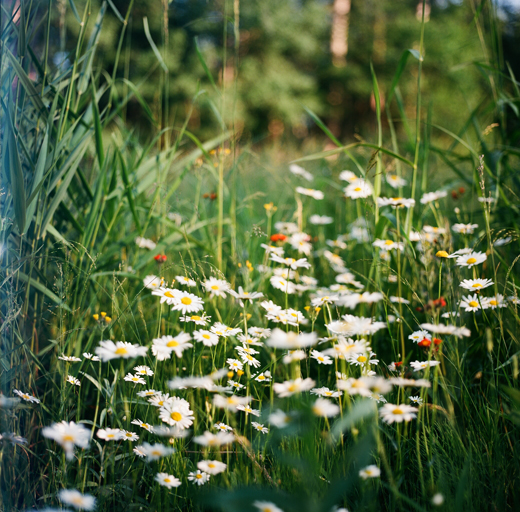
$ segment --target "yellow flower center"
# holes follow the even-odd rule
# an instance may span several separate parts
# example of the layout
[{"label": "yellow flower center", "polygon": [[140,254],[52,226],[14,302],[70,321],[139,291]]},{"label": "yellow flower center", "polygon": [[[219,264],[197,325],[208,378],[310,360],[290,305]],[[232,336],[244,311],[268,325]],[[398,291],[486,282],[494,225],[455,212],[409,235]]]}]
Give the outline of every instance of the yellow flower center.
[{"label": "yellow flower center", "polygon": [[74,441],[74,437],[73,436],[69,434],[70,435],[64,435],[62,439],[63,441],[68,442],[72,442]]},{"label": "yellow flower center", "polygon": [[471,286],[474,288],[478,288],[482,287],[482,284],[478,283],[475,283]]},{"label": "yellow flower center", "polygon": [[213,463],[208,463],[208,467],[211,468],[215,468],[215,464]]},{"label": "yellow flower center", "polygon": [[164,294],[164,296],[171,298],[174,298],[174,296],[170,291],[166,291]]},{"label": "yellow flower center", "polygon": [[468,305],[474,308],[478,308],[479,307],[479,303],[476,301],[471,301],[467,304],[470,304]]},{"label": "yellow flower center", "polygon": [[367,357],[362,355],[357,358],[357,361],[363,363],[367,361]]},{"label": "yellow flower center", "polygon": [[386,240],[385,242],[385,246],[386,245],[388,246],[393,245],[394,242],[391,240]]},{"label": "yellow flower center", "polygon": [[472,257],[467,260],[467,264],[472,264],[476,263],[477,259],[476,261],[476,258]]},{"label": "yellow flower center", "polygon": [[175,421],[180,421],[182,419],[182,415],[178,412],[175,412],[171,413],[171,418]]},{"label": "yellow flower center", "polygon": [[363,189],[360,187],[355,187],[354,190],[355,192],[359,192]]},{"label": "yellow flower center", "polygon": [[153,456],[157,456],[158,457],[162,455],[162,453],[158,450],[154,450],[151,452]]},{"label": "yellow flower center", "polygon": [[181,303],[185,305],[190,305],[192,303],[192,299],[191,299],[188,297],[184,297],[181,299]]},{"label": "yellow flower center", "polygon": [[211,289],[214,290],[218,290],[219,288],[219,286],[218,285],[215,285],[211,286]]},{"label": "yellow flower center", "polygon": [[201,317],[196,315],[192,316],[191,315],[191,320],[196,321],[200,321],[201,319]]},{"label": "yellow flower center", "polygon": [[323,362],[324,360],[324,358],[320,356],[318,356],[317,360],[318,358],[318,360]]},{"label": "yellow flower center", "polygon": [[290,392],[294,392],[297,391],[298,387],[294,384],[292,384],[288,387],[288,391]]},{"label": "yellow flower center", "polygon": [[261,380],[265,380],[265,376],[261,375],[256,379]]},{"label": "yellow flower center", "polygon": [[395,415],[400,415],[405,413],[399,408],[394,408],[396,409],[393,409],[392,413]]},{"label": "yellow flower center", "polygon": [[165,478],[164,481],[165,483],[169,483],[172,481],[168,478]]},{"label": "yellow flower center", "polygon": [[120,347],[116,349],[115,352],[116,355],[124,355],[128,353],[128,350],[124,347]]},{"label": "yellow flower center", "polygon": [[490,300],[489,303],[491,305],[495,306],[499,303],[495,300]]},{"label": "yellow flower center", "polygon": [[124,435],[126,435],[126,437],[131,437],[134,435],[132,433],[128,432]]},{"label": "yellow flower center", "polygon": [[210,335],[206,334],[204,334],[201,336],[205,339],[209,339],[211,338]]},{"label": "yellow flower center", "polygon": [[200,479],[204,476],[202,474],[198,474],[194,476],[198,479]]},{"label": "yellow flower center", "polygon": [[176,340],[172,340],[168,342],[166,346],[169,347],[175,347],[179,345],[179,344]]}]

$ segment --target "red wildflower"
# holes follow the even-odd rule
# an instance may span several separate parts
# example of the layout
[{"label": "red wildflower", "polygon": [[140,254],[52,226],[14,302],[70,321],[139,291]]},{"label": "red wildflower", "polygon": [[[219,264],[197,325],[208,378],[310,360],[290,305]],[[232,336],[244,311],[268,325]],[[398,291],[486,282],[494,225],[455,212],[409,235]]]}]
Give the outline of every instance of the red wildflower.
[{"label": "red wildflower", "polygon": [[280,233],[276,233],[278,234],[273,234],[270,239],[273,242],[285,242],[287,238],[287,236]]}]

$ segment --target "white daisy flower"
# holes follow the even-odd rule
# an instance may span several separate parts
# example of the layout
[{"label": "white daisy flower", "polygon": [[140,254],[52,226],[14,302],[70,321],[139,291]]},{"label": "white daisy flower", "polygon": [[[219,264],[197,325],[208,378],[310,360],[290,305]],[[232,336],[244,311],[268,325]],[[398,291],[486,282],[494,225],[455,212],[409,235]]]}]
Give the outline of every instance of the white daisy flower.
[{"label": "white daisy flower", "polygon": [[379,197],[377,200],[378,206],[382,207],[389,205],[395,208],[402,207],[409,208],[415,206],[415,200],[411,198],[394,197],[390,198]]},{"label": "white daisy flower", "polygon": [[466,266],[471,269],[473,266],[483,263],[487,258],[486,254],[481,252],[472,252],[466,255],[460,256],[456,259],[456,264],[460,266]]},{"label": "white daisy flower", "polygon": [[194,414],[190,409],[189,402],[181,398],[176,397],[172,397],[170,401],[169,399],[159,410],[160,419],[171,426],[181,429],[188,429],[193,423]]},{"label": "white daisy flower", "polygon": [[39,399],[27,393],[20,391],[16,389],[13,389],[13,392],[21,398],[26,401],[33,403],[40,403]]},{"label": "white daisy flower", "polygon": [[204,302],[197,296],[193,294],[186,292],[179,291],[176,296],[172,303],[172,311],[181,311],[183,315],[200,311],[203,309]]},{"label": "white daisy flower", "polygon": [[264,434],[268,434],[269,433],[269,429],[262,424],[252,421],[251,424],[253,428],[260,432]]},{"label": "white daisy flower", "polygon": [[172,475],[166,473],[160,472],[162,473],[157,473],[155,479],[161,486],[164,486],[168,488],[168,489],[175,488],[181,485],[181,481],[177,478]]},{"label": "white daisy flower", "polygon": [[349,170],[345,170],[341,172],[340,173],[338,177],[341,181],[346,181],[350,183],[355,181],[360,178],[353,172]]},{"label": "white daisy flower", "polygon": [[203,485],[209,481],[210,477],[211,476],[207,473],[197,470],[197,471],[189,473],[187,479],[197,485]]},{"label": "white daisy flower", "polygon": [[325,197],[324,196],[323,192],[313,189],[301,187],[296,187],[295,191],[300,194],[312,197],[317,200],[321,200]]},{"label": "white daisy flower", "polygon": [[421,201],[420,199],[421,204],[428,204],[439,199],[443,198],[447,196],[447,191],[439,190],[440,191],[426,193],[422,196]]},{"label": "white daisy flower", "polygon": [[318,398],[312,406],[312,411],[316,416],[323,417],[331,417],[335,416],[339,414],[340,410],[339,406],[333,403],[326,399],[322,398]]},{"label": "white daisy flower", "polygon": [[68,362],[80,362],[82,358],[78,358],[73,356],[65,356],[63,353],[62,355],[57,358]]},{"label": "white daisy flower", "polygon": [[107,441],[118,441],[122,439],[122,433],[121,429],[105,428],[107,429],[98,429],[97,433],[95,434],[101,439]]},{"label": "white daisy flower", "polygon": [[67,377],[67,382],[73,385],[80,386],[81,386],[81,382],[76,377],[69,375]]},{"label": "white daisy flower", "polygon": [[175,278],[177,282],[181,284],[182,285],[190,287],[194,287],[196,286],[196,282],[188,277],[184,276],[176,276]]},{"label": "white daisy flower", "polygon": [[125,381],[132,382],[135,384],[146,384],[146,382],[143,378],[138,375],[133,375],[130,373],[128,373],[124,378]]},{"label": "white daisy flower", "polygon": [[210,475],[215,475],[224,472],[228,466],[224,463],[219,461],[213,460],[202,460],[197,463],[198,469]]},{"label": "white daisy flower", "polygon": [[321,397],[335,398],[339,397],[343,395],[343,391],[335,391],[331,390],[327,387],[322,387],[320,388],[315,388],[310,390],[310,394],[315,394]]},{"label": "white daisy flower", "polygon": [[157,276],[153,275],[147,275],[143,280],[143,284],[146,288],[154,290],[160,288],[163,284],[164,283],[163,279]]},{"label": "white daisy flower", "polygon": [[369,478],[376,478],[380,476],[381,472],[380,468],[374,465],[369,465],[359,471],[359,476],[363,479],[365,480]]},{"label": "white daisy flower", "polygon": [[258,501],[253,502],[253,506],[260,512],[285,512],[275,504],[271,502],[265,501],[260,501],[256,500]]},{"label": "white daisy flower", "polygon": [[152,353],[156,356],[158,361],[166,360],[170,358],[172,353],[175,352],[176,356],[180,358],[184,350],[185,350],[194,346],[190,343],[191,337],[188,333],[182,332],[177,335],[178,336],[173,337],[169,335],[165,335],[160,338],[153,339],[152,344]]},{"label": "white daisy flower", "polygon": [[224,432],[219,432],[216,434],[206,431],[200,436],[195,436],[193,439],[194,442],[203,446],[218,447],[230,444],[234,442],[235,438],[233,434]]},{"label": "white daisy flower", "polygon": [[312,350],[310,356],[311,354],[311,358],[315,359],[319,364],[330,365],[333,363],[333,360],[327,355],[321,352],[316,350]]},{"label": "white daisy flower", "polygon": [[282,383],[273,383],[273,389],[277,395],[281,398],[286,397],[312,389],[316,384],[314,380],[310,378],[303,379],[301,378],[296,378],[298,379],[286,381]]},{"label": "white daisy flower", "polygon": [[359,178],[353,181],[346,187],[343,190],[345,197],[352,198],[350,199],[367,198],[373,194],[373,189],[371,184],[363,179]]},{"label": "white daisy flower", "polygon": [[94,510],[96,503],[96,498],[89,494],[83,494],[76,490],[72,490],[62,489],[58,494],[59,499],[64,503],[72,506],[78,509],[89,511]]},{"label": "white daisy flower", "polygon": [[140,236],[135,238],[135,243],[141,248],[146,248],[150,250],[154,250],[156,247],[156,243],[149,239]]},{"label": "white daisy flower", "polygon": [[260,411],[255,409],[253,409],[248,405],[240,405],[242,404],[236,406],[237,410],[240,410],[246,413],[246,415],[249,414],[251,414],[257,417],[260,416]]},{"label": "white daisy flower", "polygon": [[426,361],[420,362],[418,361],[410,362],[410,365],[416,373],[417,372],[423,370],[429,367],[434,367],[440,364],[440,361],[431,360],[430,361]]},{"label": "white daisy flower", "polygon": [[169,288],[162,286],[152,291],[152,295],[160,297],[160,304],[167,303],[165,304],[172,305],[177,297],[182,292],[176,289]]},{"label": "white daisy flower", "polygon": [[131,421],[131,424],[133,424],[137,425],[142,428],[150,432],[153,432],[153,426],[142,421],[138,419],[135,419]]},{"label": "white daisy flower", "polygon": [[334,222],[334,220],[332,217],[323,215],[313,215],[309,217],[309,222],[314,225],[326,225],[330,224]]},{"label": "white daisy flower", "polygon": [[214,428],[215,428],[220,431],[225,432],[229,432],[233,430],[233,428],[222,422],[221,422],[214,424]]},{"label": "white daisy flower", "polygon": [[423,403],[423,399],[419,396],[410,396],[409,399],[413,404],[421,405]]},{"label": "white daisy flower", "polygon": [[186,323],[191,322],[195,323],[197,325],[205,326],[207,323],[211,318],[212,317],[208,316],[204,313],[203,312],[202,316],[196,315],[192,315],[180,316],[179,320]]},{"label": "white daisy flower", "polygon": [[488,287],[493,285],[495,283],[490,279],[466,279],[461,282],[459,286],[465,289],[475,291]]},{"label": "white daisy flower", "polygon": [[193,332],[194,339],[199,342],[203,343],[206,346],[213,346],[217,345],[219,341],[219,337],[215,334],[210,331],[200,329],[202,330],[197,330]]},{"label": "white daisy flower", "polygon": [[103,362],[106,362],[115,358],[133,358],[141,356],[145,356],[148,350],[148,347],[142,346],[121,341],[114,342],[110,340],[100,341],[100,346],[95,349],[96,354],[100,357]]},{"label": "white daisy flower", "polygon": [[391,187],[396,189],[407,185],[407,180],[394,174],[387,174],[386,176],[386,180],[387,182]]},{"label": "white daisy flower", "polygon": [[317,344],[317,335],[315,332],[307,333],[300,333],[300,334],[290,331],[286,332],[276,327],[272,332],[270,338],[266,341],[266,345],[273,348],[288,349],[296,349],[303,348]]},{"label": "white daisy flower", "polygon": [[479,303],[479,298],[476,293],[475,295],[470,295],[462,298],[461,302],[460,303],[460,308],[465,308],[466,313],[467,312],[472,312],[477,311],[482,308],[480,301]]},{"label": "white daisy flower", "polygon": [[215,407],[227,409],[232,411],[236,411],[238,405],[246,405],[251,401],[251,397],[240,397],[235,395],[227,396],[229,397],[224,397],[220,395],[215,395],[213,398],[213,403]]},{"label": "white daisy flower", "polygon": [[83,356],[87,359],[94,361],[100,361],[100,358],[98,356],[94,356],[93,354],[85,352],[84,354],[83,352]]},{"label": "white daisy flower", "polygon": [[301,167],[295,164],[292,164],[288,166],[291,173],[298,176],[302,176],[304,178],[308,181],[313,181],[314,178],[312,174]]},{"label": "white daisy flower", "polygon": [[478,229],[478,224],[467,224],[457,223],[452,226],[452,230],[455,232],[465,234],[472,234],[477,227]]},{"label": "white daisy flower", "polygon": [[145,456],[148,462],[159,460],[160,458],[169,456],[175,452],[175,448],[170,447],[162,445],[164,444],[156,443],[152,445],[146,442],[141,445],[137,447],[143,455],[140,456]]},{"label": "white daisy flower", "polygon": [[211,277],[203,283],[202,283],[207,292],[209,292],[211,298],[215,297],[219,297],[226,298],[226,292],[228,292],[230,288],[230,284],[226,281],[222,279],[218,279],[213,277]]},{"label": "white daisy flower", "polygon": [[382,406],[379,411],[379,414],[383,421],[389,424],[391,424],[395,422],[400,423],[404,421],[407,422],[415,418],[416,418],[417,408],[404,404],[396,405],[387,403]]},{"label": "white daisy flower", "polygon": [[503,295],[502,294],[498,294],[498,295],[491,297],[484,298],[483,307],[487,308],[496,309],[497,307],[502,308],[503,308],[507,307],[507,303]]},{"label": "white daisy flower", "polygon": [[153,389],[147,389],[149,390],[145,390],[137,392],[137,396],[142,397],[140,398],[152,397],[161,392],[159,392]]},{"label": "white daisy flower", "polygon": [[150,376],[154,374],[154,373],[149,367],[145,365],[140,365],[142,366],[137,366],[132,369],[137,373],[135,374]]},{"label": "white daisy flower", "polygon": [[122,429],[121,432],[121,439],[127,441],[135,441],[139,439],[139,435],[136,433]]}]

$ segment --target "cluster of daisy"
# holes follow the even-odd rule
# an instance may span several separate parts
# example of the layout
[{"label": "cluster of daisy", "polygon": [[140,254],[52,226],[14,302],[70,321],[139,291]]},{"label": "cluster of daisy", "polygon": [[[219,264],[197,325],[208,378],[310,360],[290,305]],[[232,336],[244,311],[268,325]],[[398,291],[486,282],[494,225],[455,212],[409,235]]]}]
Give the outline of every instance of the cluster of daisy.
[{"label": "cluster of daisy", "polygon": [[[106,427],[89,429],[82,423],[60,421],[42,429],[43,436],[61,445],[70,461],[76,447],[88,450],[95,430],[96,442],[132,445],[131,453],[145,463],[174,459],[174,454],[183,449],[180,440],[187,437],[207,457],[214,448],[215,460],[206,457],[176,476],[162,471],[155,474],[157,484],[173,490],[181,485],[183,478],[200,487],[228,469],[219,450],[249,436],[268,436],[273,431],[282,431],[303,417],[304,408],[321,427],[340,415],[359,399],[371,404],[380,421],[388,425],[421,419],[421,411],[426,411],[431,395],[426,391],[443,369],[442,349],[446,340],[471,336],[471,331],[462,323],[457,312],[441,314],[453,323],[440,323],[440,309],[447,305],[444,297],[422,303],[419,290],[408,290],[407,298],[390,291],[399,278],[391,265],[410,252],[425,269],[437,259],[440,280],[445,262],[453,259],[457,272],[473,271],[473,278],[460,280],[459,287],[472,293],[461,298],[459,306],[469,312],[507,307],[509,302],[496,289],[494,296],[483,296],[480,292],[497,284],[476,272],[487,260],[487,254],[467,247],[479,225],[473,223],[422,227],[406,232],[384,230],[374,238],[365,219],[359,218],[333,240],[322,238],[322,247],[315,247],[318,238],[303,231],[304,224],[322,232],[335,220],[327,215],[311,214],[307,222],[274,222],[277,233],[262,245],[262,263],[255,268],[248,260],[243,275],[258,270],[258,280],[244,279],[245,288],[222,276],[199,279],[194,275],[146,276],[142,282],[150,295],[143,300],[155,300],[160,313],[168,306],[168,321],[142,345],[124,341],[103,340],[86,359],[108,362],[117,359],[148,358],[123,378],[139,413]],[[347,265],[348,247],[364,243],[377,261],[385,263],[384,283],[388,290],[374,290],[371,277],[361,275]],[[401,210],[417,207],[413,198],[400,197],[407,181],[399,175],[389,174],[385,178],[393,197],[378,197],[374,205],[397,217]],[[377,335],[389,338],[398,326],[403,348],[422,354],[421,360],[396,352],[402,360],[383,365],[375,352]],[[348,200],[371,200],[375,190],[369,179],[347,170],[340,172],[339,179],[347,183],[343,191]],[[300,206],[306,197],[319,201],[325,197],[323,191],[297,186],[295,190]],[[434,210],[448,192],[442,190],[424,194],[419,202]],[[465,247],[451,253],[437,249],[452,236],[464,240]],[[376,464],[359,470],[360,479],[378,478],[381,472]],[[422,323],[405,312],[417,305],[432,323]],[[252,505],[263,512],[283,510],[273,503],[256,501]],[[153,390],[155,378],[168,372],[168,389]],[[290,166],[292,174],[312,182],[314,176],[299,166]],[[152,251],[157,246],[149,240],[138,238],[135,243]],[[39,403],[33,395],[14,390],[21,400]],[[314,261],[318,262],[328,283],[316,278]],[[70,363],[82,361],[78,357],[61,355],[60,359]],[[271,204],[265,206],[269,221],[277,209]],[[118,428],[127,420],[138,432]],[[203,374],[203,365],[211,361],[213,373]],[[80,382],[69,374],[68,381],[79,386]],[[214,423],[220,413],[225,420]],[[245,428],[239,433],[236,423]]]}]

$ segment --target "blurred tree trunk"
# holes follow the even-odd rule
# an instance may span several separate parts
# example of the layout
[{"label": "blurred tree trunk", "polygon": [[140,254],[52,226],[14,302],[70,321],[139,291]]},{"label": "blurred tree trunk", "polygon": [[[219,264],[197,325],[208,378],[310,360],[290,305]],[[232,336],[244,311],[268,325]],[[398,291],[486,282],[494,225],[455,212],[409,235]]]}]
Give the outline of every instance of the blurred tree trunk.
[{"label": "blurred tree trunk", "polygon": [[348,51],[348,39],[349,17],[351,6],[351,0],[334,0],[332,26],[330,44],[330,48],[332,55],[333,64],[338,67],[342,67],[346,66],[346,58]]}]

